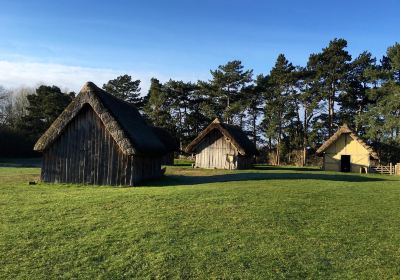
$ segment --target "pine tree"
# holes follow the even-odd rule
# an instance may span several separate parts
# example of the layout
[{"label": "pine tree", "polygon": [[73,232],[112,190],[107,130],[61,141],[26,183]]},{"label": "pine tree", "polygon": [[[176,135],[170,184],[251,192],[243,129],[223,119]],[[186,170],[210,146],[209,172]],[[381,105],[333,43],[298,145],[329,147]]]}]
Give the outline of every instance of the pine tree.
[{"label": "pine tree", "polygon": [[27,133],[34,139],[36,139],[48,129],[53,122],[61,113],[72,100],[73,96],[72,94],[68,94],[61,92],[60,88],[53,86],[47,86],[43,85],[36,88],[36,93],[27,95],[27,97],[29,104],[27,108],[27,115],[21,118],[21,122],[17,124],[18,128]]},{"label": "pine tree", "polygon": [[324,98],[327,104],[328,112],[326,118],[321,119],[326,119],[327,125],[328,135],[331,136],[335,128],[335,107],[338,96],[341,92],[345,90],[347,83],[349,64],[351,57],[347,50],[347,41],[343,39],[335,39],[329,42],[328,47],[324,48],[321,53],[312,55],[310,59],[314,60],[316,66],[317,74],[320,84],[320,91],[324,94]]},{"label": "pine tree", "polygon": [[263,93],[264,94],[267,88],[269,76],[258,75],[255,82],[255,86],[250,86],[245,89],[247,93],[246,94],[246,99],[248,104],[247,115],[248,120],[247,122],[250,129],[252,139],[254,144],[257,145],[261,140],[260,136],[262,128],[258,123],[259,117],[262,115],[264,103]]},{"label": "pine tree", "polygon": [[303,115],[302,118],[302,148],[303,152],[302,159],[302,165],[304,166],[307,161],[307,149],[311,140],[310,129],[312,120],[317,117],[320,109],[320,104],[322,97],[319,91],[319,85],[318,80],[316,76],[316,65],[311,57],[308,62],[306,67],[298,69],[296,74],[297,78],[297,85],[299,92],[297,99],[298,104],[299,102],[299,107]]},{"label": "pine tree", "polygon": [[387,52],[387,56],[382,59],[380,68],[381,74],[377,76],[381,77],[380,83],[381,85],[370,90],[370,94],[375,102],[370,104],[365,112],[357,117],[358,122],[364,124],[365,133],[368,138],[373,139],[377,142],[388,143],[396,143],[396,145],[400,146],[400,75],[400,44],[397,43],[393,46],[388,48]]},{"label": "pine tree", "polygon": [[212,104],[216,105],[215,109],[217,117],[221,115],[227,123],[233,123],[235,118],[237,118],[236,122],[239,124],[243,124],[243,112],[245,109],[241,102],[242,100],[243,90],[248,84],[252,82],[252,76],[253,70],[245,70],[240,60],[233,60],[224,65],[220,65],[215,71],[211,70],[212,79],[209,83],[210,92],[209,93],[211,99],[213,99]]},{"label": "pine tree", "polygon": [[283,54],[280,54],[277,59],[275,65],[270,72],[268,85],[264,96],[265,102],[263,126],[265,127],[267,136],[270,140],[270,149],[272,140],[276,140],[276,164],[280,165],[281,156],[280,152],[281,148],[281,143],[285,128],[293,114],[294,107],[292,101],[292,95],[295,89],[294,74],[295,67],[287,60]]},{"label": "pine tree", "polygon": [[141,88],[140,87],[140,80],[132,80],[131,76],[125,74],[125,75],[120,76],[115,79],[108,81],[108,83],[103,85],[103,89],[109,93],[117,97],[134,105],[139,109],[142,109],[143,105],[143,99],[140,95]]},{"label": "pine tree", "polygon": [[391,79],[397,83],[400,83],[400,43],[395,43],[394,45],[388,48],[387,53],[387,57],[389,58],[390,64]]},{"label": "pine tree", "polygon": [[172,121],[172,117],[170,111],[171,100],[168,97],[163,86],[158,79],[152,77],[150,88],[148,94],[145,98],[144,112],[147,117],[153,125],[164,128],[170,131],[174,131],[175,129]]},{"label": "pine tree", "polygon": [[178,138],[182,149],[184,145],[188,144],[189,141],[192,137],[192,129],[189,124],[189,116],[191,113],[192,108],[191,103],[194,103],[193,97],[196,89],[196,85],[192,83],[188,82],[169,80],[164,86],[166,93],[171,101],[170,108],[171,114],[176,132]]},{"label": "pine tree", "polygon": [[346,123],[355,128],[356,132],[360,132],[361,124],[356,122],[355,116],[361,115],[368,108],[366,107],[374,101],[369,98],[368,93],[373,85],[375,73],[377,69],[376,64],[376,59],[372,57],[372,54],[368,52],[363,52],[354,60],[349,64],[348,82],[345,90],[339,95],[338,104],[340,105],[339,120],[340,123]]}]

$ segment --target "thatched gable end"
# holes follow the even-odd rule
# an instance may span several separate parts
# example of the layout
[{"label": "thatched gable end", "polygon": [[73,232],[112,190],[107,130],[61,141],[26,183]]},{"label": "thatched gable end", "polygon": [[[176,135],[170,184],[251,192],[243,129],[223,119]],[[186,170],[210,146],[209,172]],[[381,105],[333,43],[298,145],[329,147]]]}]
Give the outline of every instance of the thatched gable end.
[{"label": "thatched gable end", "polygon": [[340,138],[341,135],[346,134],[350,135],[351,138],[359,143],[369,152],[371,157],[374,159],[378,160],[379,158],[378,154],[375,152],[373,148],[360,138],[349,128],[347,124],[345,124],[339,128],[338,131],[333,134],[316,152],[317,156],[322,156],[325,151]]},{"label": "thatched gable end", "polygon": [[258,155],[259,153],[254,143],[250,141],[246,134],[239,127],[221,122],[217,117],[208,127],[204,130],[187,146],[186,151],[188,153],[194,152],[198,144],[209,134],[214,130],[219,130],[226,139],[237,149],[238,153],[244,156],[249,156]]},{"label": "thatched gable end", "polygon": [[83,87],[78,95],[67,107],[40,138],[34,146],[34,150],[39,151],[44,151],[62,134],[66,127],[77,115],[85,105],[89,105],[102,122],[107,130],[125,155],[163,155],[166,151],[164,145],[147,124],[136,108],[132,105],[115,97],[101,89],[91,82],[87,82]]}]

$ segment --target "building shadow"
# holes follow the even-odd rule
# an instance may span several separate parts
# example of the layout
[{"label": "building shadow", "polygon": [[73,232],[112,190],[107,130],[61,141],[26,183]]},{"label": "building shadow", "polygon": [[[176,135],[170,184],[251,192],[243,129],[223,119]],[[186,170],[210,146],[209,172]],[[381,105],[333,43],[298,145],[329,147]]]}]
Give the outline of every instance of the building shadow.
[{"label": "building shadow", "polygon": [[307,173],[268,173],[247,172],[243,173],[237,173],[216,175],[204,176],[171,175],[166,175],[159,179],[155,180],[151,180],[144,183],[143,186],[163,187],[185,185],[197,185],[211,183],[216,183],[248,181],[275,180],[318,180],[342,182],[375,182],[388,181],[388,179],[382,178],[376,178],[363,176],[343,174],[329,174]]}]

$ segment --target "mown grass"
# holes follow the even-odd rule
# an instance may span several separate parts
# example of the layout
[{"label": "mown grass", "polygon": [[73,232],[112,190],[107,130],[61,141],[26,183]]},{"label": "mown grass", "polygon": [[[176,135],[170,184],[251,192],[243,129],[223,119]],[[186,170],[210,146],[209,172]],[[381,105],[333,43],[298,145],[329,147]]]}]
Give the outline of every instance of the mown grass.
[{"label": "mown grass", "polygon": [[321,172],[316,169],[274,168],[259,166],[255,170],[238,171],[204,170],[178,166],[167,168],[167,176],[161,180],[149,182],[144,188],[124,188],[42,184],[30,186],[26,182],[37,179],[39,172],[38,168],[0,168],[0,279],[79,279],[183,278],[213,278],[282,279],[289,278],[350,279],[380,279],[400,277],[400,179],[395,177]]}]

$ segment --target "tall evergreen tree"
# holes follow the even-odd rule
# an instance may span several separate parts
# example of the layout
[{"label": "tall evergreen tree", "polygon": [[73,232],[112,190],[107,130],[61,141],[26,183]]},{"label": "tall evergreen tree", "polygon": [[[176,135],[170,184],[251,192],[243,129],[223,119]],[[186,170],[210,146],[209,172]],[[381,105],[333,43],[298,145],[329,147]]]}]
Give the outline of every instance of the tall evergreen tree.
[{"label": "tall evergreen tree", "polygon": [[238,118],[237,123],[242,124],[243,120],[243,116],[241,113],[246,109],[242,106],[241,99],[242,101],[243,90],[248,84],[252,82],[252,76],[253,70],[245,70],[240,60],[233,60],[224,65],[220,65],[215,71],[211,70],[212,79],[209,88],[211,91],[209,92],[210,96],[213,100],[212,104],[216,105],[214,109],[217,116],[222,116],[227,123],[233,123],[235,117]]},{"label": "tall evergreen tree", "polygon": [[303,152],[302,159],[302,165],[304,166],[307,161],[307,149],[311,141],[310,129],[311,127],[311,121],[316,118],[319,112],[321,99],[322,97],[319,91],[319,85],[318,80],[316,76],[316,66],[311,58],[308,62],[306,67],[298,69],[296,74],[298,82],[297,84],[299,91],[297,101],[299,104],[299,108],[303,115],[302,118],[302,148]]},{"label": "tall evergreen tree", "polygon": [[119,98],[135,105],[138,109],[142,109],[143,105],[143,99],[140,95],[141,88],[140,87],[140,80],[132,80],[132,77],[126,74],[125,74],[107,82],[107,83],[103,85],[103,89],[108,92]]},{"label": "tall evergreen tree", "polygon": [[158,79],[152,77],[151,83],[148,94],[145,98],[144,112],[147,117],[153,125],[164,128],[172,132],[175,130],[172,120],[172,117],[170,111],[171,101],[168,97],[163,86]]},{"label": "tall evergreen tree", "polygon": [[264,96],[265,98],[265,104],[263,126],[265,127],[267,136],[270,141],[270,149],[273,141],[276,141],[276,164],[280,165],[281,156],[280,152],[281,148],[281,143],[286,126],[290,120],[294,109],[291,96],[294,92],[294,73],[295,67],[287,60],[282,53],[278,57],[276,62],[270,73],[268,86]]},{"label": "tall evergreen tree", "polygon": [[329,42],[328,47],[324,48],[321,53],[311,55],[310,59],[315,61],[317,73],[320,84],[320,90],[324,95],[327,105],[327,118],[326,116],[328,134],[331,136],[335,128],[335,107],[338,96],[341,92],[345,90],[347,83],[349,64],[351,57],[347,50],[347,41],[343,39],[335,39]]},{"label": "tall evergreen tree", "polygon": [[189,124],[189,116],[191,113],[191,103],[195,102],[193,98],[196,89],[196,85],[192,83],[188,82],[169,80],[164,86],[167,94],[171,101],[171,105],[170,109],[176,131],[177,136],[180,142],[181,150],[185,144],[187,144],[192,137],[192,129]]},{"label": "tall evergreen tree", "polygon": [[387,56],[382,59],[380,68],[381,73],[381,77],[386,77],[386,80],[380,81],[381,85],[372,89],[371,94],[376,102],[369,105],[366,112],[357,117],[358,121],[363,124],[367,137],[381,143],[395,143],[395,145],[400,146],[400,79],[399,75],[400,71],[400,44],[396,43],[395,45],[388,48],[387,52]]},{"label": "tall evergreen tree", "polygon": [[27,115],[22,117],[21,122],[17,124],[18,128],[28,133],[33,139],[37,139],[53,122],[61,113],[72,100],[73,94],[68,94],[61,92],[60,88],[53,86],[47,86],[43,85],[36,88],[36,93],[27,95],[29,105],[27,108]]},{"label": "tall evergreen tree", "polygon": [[395,43],[394,45],[388,48],[387,53],[387,57],[389,58],[390,64],[391,79],[397,83],[400,83],[400,43]]},{"label": "tall evergreen tree", "polygon": [[372,54],[368,52],[363,52],[354,60],[349,64],[348,78],[348,82],[345,90],[339,95],[338,103],[340,106],[339,118],[341,123],[346,123],[355,128],[358,133],[361,128],[360,124],[356,122],[355,116],[358,116],[364,112],[369,104],[373,102],[369,97],[368,93],[374,81],[374,75],[376,71],[376,59],[372,57]]},{"label": "tall evergreen tree", "polygon": [[258,75],[255,82],[255,85],[250,86],[245,89],[247,93],[246,94],[247,99],[242,101],[247,101],[247,125],[250,129],[252,139],[254,144],[257,145],[261,139],[260,135],[261,131],[261,128],[258,123],[258,120],[261,115],[263,111],[264,102],[263,95],[267,88],[268,80],[268,76]]}]

